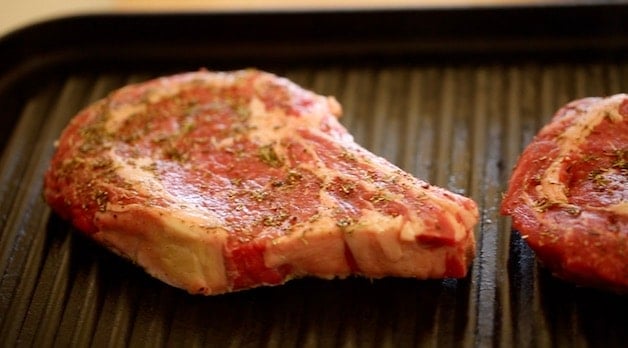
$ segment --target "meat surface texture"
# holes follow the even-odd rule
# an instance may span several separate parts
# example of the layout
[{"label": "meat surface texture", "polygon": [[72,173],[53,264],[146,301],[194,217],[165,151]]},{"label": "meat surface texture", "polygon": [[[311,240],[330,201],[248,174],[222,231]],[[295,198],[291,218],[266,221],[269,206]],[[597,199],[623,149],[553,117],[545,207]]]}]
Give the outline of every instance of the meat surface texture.
[{"label": "meat surface texture", "polygon": [[251,69],[231,72],[189,72],[126,86],[79,112],[62,133],[45,179],[45,199],[59,215],[71,221],[78,229],[115,252],[133,261],[154,277],[192,293],[217,294],[265,285],[280,284],[290,279],[307,276],[329,278],[359,275],[374,278],[390,276],[424,278],[464,277],[475,254],[474,227],[479,217],[475,202],[417,179],[359,146],[338,121],[342,109],[334,98],[317,95],[273,74]]},{"label": "meat surface texture", "polygon": [[502,206],[502,213],[512,215],[513,225],[535,252],[539,260],[557,276],[582,285],[605,288],[618,292],[628,292],[628,95],[621,94],[606,98],[587,98],[572,102],[560,109],[549,123],[537,135],[523,152],[514,170]]}]

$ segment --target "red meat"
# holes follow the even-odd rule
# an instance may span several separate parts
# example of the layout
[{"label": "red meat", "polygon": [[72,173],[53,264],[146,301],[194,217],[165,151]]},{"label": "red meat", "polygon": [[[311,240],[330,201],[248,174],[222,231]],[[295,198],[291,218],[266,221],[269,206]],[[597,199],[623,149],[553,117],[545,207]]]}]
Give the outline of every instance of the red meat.
[{"label": "red meat", "polygon": [[464,277],[475,252],[473,228],[479,218],[475,202],[425,183],[358,146],[337,119],[341,111],[335,99],[314,94],[280,77],[254,70],[223,73],[202,71],[156,79],[122,88],[80,112],[64,130],[45,178],[45,198],[54,210],[92,238],[143,267],[149,274],[192,293],[215,294],[264,285],[279,284],[296,277],[311,276],[330,278],[356,274],[374,278],[389,276],[425,278]]},{"label": "red meat", "polygon": [[502,206],[502,213],[512,216],[514,226],[535,252],[539,260],[557,276],[582,285],[604,288],[619,292],[628,292],[628,96],[623,94],[605,98],[587,98],[572,102],[558,111],[549,124],[544,127],[523,152],[514,170]]}]

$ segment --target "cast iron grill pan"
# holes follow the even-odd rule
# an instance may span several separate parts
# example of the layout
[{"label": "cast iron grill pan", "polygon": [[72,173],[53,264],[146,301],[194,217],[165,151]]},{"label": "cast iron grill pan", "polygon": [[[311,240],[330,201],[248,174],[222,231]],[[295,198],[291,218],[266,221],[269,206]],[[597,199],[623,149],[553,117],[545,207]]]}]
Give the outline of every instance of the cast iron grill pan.
[{"label": "cast iron grill pan", "polygon": [[[533,253],[497,211],[505,185],[520,152],[557,108],[574,98],[628,92],[627,30],[616,23],[628,12],[624,6],[581,7],[292,13],[256,13],[80,16],[43,23],[9,35],[0,44],[4,55],[0,69],[0,114],[4,125],[0,170],[0,342],[1,346],[280,347],[456,347],[623,346],[628,342],[627,297],[574,286],[554,278],[535,262]],[[201,68],[224,70],[255,66],[282,75],[318,93],[336,96],[345,109],[342,121],[360,144],[423,179],[473,198],[479,204],[481,219],[476,230],[478,253],[469,276],[461,280],[361,279],[331,280],[301,279],[279,287],[263,288],[212,297],[193,296],[151,278],[139,268],[96,245],[50,211],[41,196],[43,174],[54,149],[52,145],[71,117],[84,107],[118,87],[162,75]],[[563,22],[574,19],[606,24],[591,30],[560,27]]]}]

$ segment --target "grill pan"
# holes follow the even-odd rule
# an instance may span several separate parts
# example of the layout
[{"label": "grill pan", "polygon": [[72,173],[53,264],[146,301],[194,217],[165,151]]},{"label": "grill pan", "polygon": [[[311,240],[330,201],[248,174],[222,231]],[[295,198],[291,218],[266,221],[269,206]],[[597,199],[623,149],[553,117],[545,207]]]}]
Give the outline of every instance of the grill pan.
[{"label": "grill pan", "polygon": [[[547,346],[618,347],[628,343],[627,297],[575,286],[554,278],[536,262],[533,253],[497,210],[511,170],[524,146],[560,106],[576,98],[628,92],[628,5],[582,5],[578,6],[503,7],[271,12],[139,14],[93,14],[55,19],[15,31],[0,40],[0,213],[0,346],[263,347],[543,347]],[[343,122],[361,145],[423,179],[475,199],[482,215],[475,232],[479,251],[468,278],[422,281],[410,279],[294,280],[285,285],[210,297],[193,296],[153,279],[137,267],[94,244],[49,210],[41,197],[43,173],[54,150],[53,143],[70,118],[82,108],[122,85],[172,73],[199,69],[224,70],[254,67],[282,75],[317,93],[336,96],[344,108]]]}]

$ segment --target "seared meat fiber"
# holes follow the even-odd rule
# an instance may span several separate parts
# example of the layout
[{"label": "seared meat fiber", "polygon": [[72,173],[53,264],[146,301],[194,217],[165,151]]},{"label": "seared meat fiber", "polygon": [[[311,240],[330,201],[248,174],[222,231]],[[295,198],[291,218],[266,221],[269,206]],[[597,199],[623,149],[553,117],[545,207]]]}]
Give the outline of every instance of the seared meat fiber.
[{"label": "seared meat fiber", "polygon": [[572,102],[558,111],[550,123],[544,127],[524,151],[514,169],[502,207],[502,212],[512,216],[514,226],[535,252],[539,259],[557,276],[580,284],[605,288],[621,292],[628,292],[628,95],[621,94],[606,98],[587,98]]},{"label": "seared meat fiber", "polygon": [[464,277],[475,252],[473,228],[479,218],[475,202],[419,180],[357,145],[337,119],[342,110],[334,98],[314,95],[285,79],[255,70],[223,73],[201,71],[166,77],[122,88],[80,112],[63,131],[45,179],[45,198],[54,210],[92,238],[138,264],[155,277],[191,293],[216,294],[264,285],[279,284],[296,277],[311,276],[330,278],[356,274],[374,278],[389,276],[425,278]]}]

